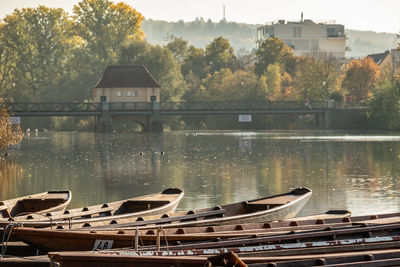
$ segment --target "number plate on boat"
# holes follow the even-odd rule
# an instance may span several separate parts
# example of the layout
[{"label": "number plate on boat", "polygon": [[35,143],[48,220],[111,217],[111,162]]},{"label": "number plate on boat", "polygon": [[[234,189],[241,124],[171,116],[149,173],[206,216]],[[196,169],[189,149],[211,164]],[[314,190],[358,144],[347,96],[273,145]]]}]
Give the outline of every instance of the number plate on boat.
[{"label": "number plate on boat", "polygon": [[94,244],[93,250],[102,250],[111,249],[113,244],[113,240],[96,240]]}]

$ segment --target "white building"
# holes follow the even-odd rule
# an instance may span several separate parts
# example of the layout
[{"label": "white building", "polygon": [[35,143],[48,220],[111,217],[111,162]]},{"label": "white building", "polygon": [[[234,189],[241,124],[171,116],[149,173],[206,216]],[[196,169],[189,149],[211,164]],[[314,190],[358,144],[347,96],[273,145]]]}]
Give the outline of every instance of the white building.
[{"label": "white building", "polygon": [[304,20],[302,19],[297,22],[293,22],[281,20],[277,22],[268,23],[264,26],[257,28],[257,37],[256,41],[258,46],[266,39],[270,37],[277,37],[283,41],[289,46],[293,48],[293,54],[296,56],[331,57],[341,59],[345,57],[346,47],[346,38],[344,32],[344,25],[338,24],[333,24],[315,23],[311,20]]}]

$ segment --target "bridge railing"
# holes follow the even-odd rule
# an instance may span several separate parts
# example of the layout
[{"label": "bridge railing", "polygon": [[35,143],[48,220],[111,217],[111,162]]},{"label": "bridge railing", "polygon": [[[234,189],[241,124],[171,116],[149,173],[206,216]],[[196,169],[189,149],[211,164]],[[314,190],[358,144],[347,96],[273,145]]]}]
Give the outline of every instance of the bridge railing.
[{"label": "bridge railing", "polygon": [[[161,102],[160,110],[165,111],[173,111],[177,110],[190,111],[195,111],[212,110],[216,111],[221,110],[274,110],[298,110],[313,109],[366,107],[366,103],[345,103],[325,101],[314,102],[310,102],[308,107],[305,102],[299,101],[265,101],[263,102]],[[83,102],[81,103],[5,103],[3,104],[13,112],[70,112],[99,112],[105,107],[99,102]],[[149,102],[106,102],[108,110],[113,111],[151,111],[153,108],[153,103]]]},{"label": "bridge railing", "polygon": [[309,106],[305,106],[305,102],[299,101],[271,101],[269,102],[167,102],[161,103],[161,110],[252,110],[291,109],[306,109],[310,108],[319,109],[327,108],[327,101],[311,102]]},{"label": "bridge railing", "polygon": [[100,103],[92,102],[86,102],[84,103],[4,103],[5,106],[9,108],[13,112],[71,112],[92,111],[98,111],[100,108]]}]

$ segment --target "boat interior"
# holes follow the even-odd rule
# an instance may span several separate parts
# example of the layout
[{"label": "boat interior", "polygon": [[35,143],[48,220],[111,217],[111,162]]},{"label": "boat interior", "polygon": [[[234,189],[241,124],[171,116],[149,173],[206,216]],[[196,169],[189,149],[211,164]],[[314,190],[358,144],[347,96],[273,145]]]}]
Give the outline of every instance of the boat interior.
[{"label": "boat interior", "polygon": [[7,218],[11,217],[22,216],[31,213],[38,213],[42,211],[47,210],[59,206],[64,203],[67,202],[70,197],[68,192],[50,192],[46,194],[18,199],[14,199],[9,201],[0,201],[0,211],[2,215],[2,218]]}]

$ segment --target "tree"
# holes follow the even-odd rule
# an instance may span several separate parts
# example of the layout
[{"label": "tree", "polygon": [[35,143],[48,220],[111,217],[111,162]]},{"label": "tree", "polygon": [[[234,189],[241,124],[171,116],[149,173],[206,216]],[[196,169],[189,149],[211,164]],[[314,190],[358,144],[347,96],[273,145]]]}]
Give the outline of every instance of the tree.
[{"label": "tree", "polygon": [[123,2],[116,4],[108,0],[83,0],[73,7],[75,26],[77,34],[82,40],[82,45],[84,49],[91,57],[94,61],[101,64],[95,71],[98,71],[105,66],[100,63],[109,63],[116,49],[126,40],[133,37],[142,38],[144,35],[140,26],[143,19],[143,16],[133,8]]},{"label": "tree", "polygon": [[143,41],[135,39],[131,39],[124,44],[117,52],[117,60],[113,63],[120,64],[135,64],[144,65],[150,72],[162,87],[160,92],[161,101],[166,102],[179,102],[186,88],[184,80],[180,70],[180,66],[173,56],[171,51],[168,48],[159,46],[152,46]]},{"label": "tree", "polygon": [[[209,101],[234,102],[243,101],[261,101],[266,99],[266,92],[263,87],[258,86],[258,80],[254,73],[241,70],[237,70],[233,72],[229,69],[225,68],[208,75],[203,81],[202,86],[203,96],[204,94],[204,100]],[[262,87],[263,91],[257,91],[257,89],[261,89]]]},{"label": "tree", "polygon": [[286,45],[283,41],[276,37],[272,37],[274,38],[269,38],[264,41],[260,46],[256,52],[256,56],[257,60],[255,66],[255,73],[260,76],[265,72],[270,64],[278,63],[282,65],[282,68],[285,64],[285,61],[289,59],[292,55],[292,49]]},{"label": "tree", "polygon": [[19,126],[20,125],[14,125],[10,122],[10,118],[8,113],[6,109],[2,105],[2,103],[0,103],[0,149],[5,149],[10,146],[19,143],[23,138],[23,134]]},{"label": "tree", "polygon": [[400,115],[400,78],[398,77],[393,81],[387,80],[380,89],[375,92],[371,100],[368,105],[369,107],[368,112],[368,116],[370,119],[370,123],[372,127],[376,129],[395,130],[400,130],[400,123],[399,119]]},{"label": "tree", "polygon": [[188,45],[188,41],[184,40],[183,38],[179,38],[172,35],[171,34],[168,38],[169,40],[168,44],[166,46],[172,53],[175,59],[180,63],[182,63],[184,60],[186,56],[186,54],[189,48]]},{"label": "tree", "polygon": [[4,38],[5,38],[3,29],[4,25],[4,24],[0,23],[0,95],[4,94],[6,92],[2,92],[2,88],[6,87],[7,86],[7,82],[10,81],[10,74],[12,67],[14,63],[11,57],[11,55],[9,51],[7,51],[7,49],[4,43]]},{"label": "tree", "polygon": [[378,65],[369,57],[366,57],[362,60],[354,60],[350,62],[345,74],[344,78],[342,82],[342,87],[347,89],[348,93],[352,96],[359,101],[367,99],[375,88],[378,82],[380,74]]},{"label": "tree", "polygon": [[61,9],[48,8],[40,5],[39,8],[15,9],[13,13],[5,17],[0,33],[2,50],[1,57],[5,60],[1,67],[2,78],[8,78],[8,83],[6,87],[6,93],[10,97],[20,101],[23,100],[35,101],[47,99],[48,100],[54,99],[58,95],[59,91],[55,90],[62,83],[66,73],[66,63],[72,47],[72,41],[71,24],[66,13]]},{"label": "tree", "polygon": [[186,76],[190,72],[200,78],[204,78],[206,74],[206,70],[205,72],[206,67],[204,50],[201,48],[197,48],[193,46],[190,46],[181,66],[181,71],[184,76]]},{"label": "tree", "polygon": [[268,99],[271,100],[277,100],[281,98],[280,96],[281,92],[281,72],[279,63],[269,64],[268,66],[264,76],[265,76],[268,89]]},{"label": "tree", "polygon": [[125,65],[131,64],[137,60],[141,56],[149,53],[149,48],[150,50],[151,45],[148,44],[147,41],[139,39],[140,38],[131,38],[127,40],[118,48],[117,53],[117,64],[127,64]]},{"label": "tree", "polygon": [[252,70],[254,68],[254,64],[256,60],[255,51],[254,49],[250,52],[243,48],[242,48],[237,51],[236,62],[236,68],[239,69],[246,71]]},{"label": "tree", "polygon": [[308,57],[301,59],[298,65],[295,78],[295,86],[300,95],[303,99],[307,98],[314,101],[322,101],[327,100],[332,93],[337,90],[339,82],[339,73],[337,68],[333,61],[317,59]]},{"label": "tree", "polygon": [[218,71],[223,68],[233,69],[235,61],[234,48],[230,44],[228,40],[222,37],[218,37],[213,40],[210,44],[206,46],[205,55],[205,60],[208,67],[208,71],[211,73]]}]

